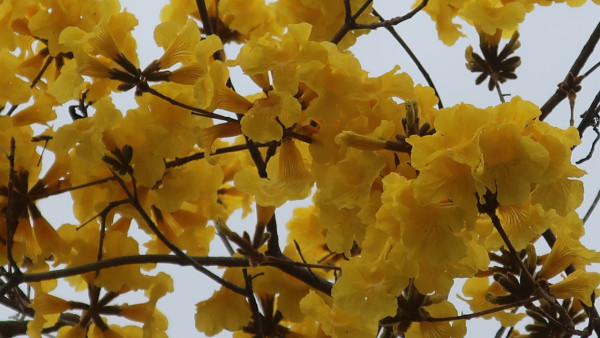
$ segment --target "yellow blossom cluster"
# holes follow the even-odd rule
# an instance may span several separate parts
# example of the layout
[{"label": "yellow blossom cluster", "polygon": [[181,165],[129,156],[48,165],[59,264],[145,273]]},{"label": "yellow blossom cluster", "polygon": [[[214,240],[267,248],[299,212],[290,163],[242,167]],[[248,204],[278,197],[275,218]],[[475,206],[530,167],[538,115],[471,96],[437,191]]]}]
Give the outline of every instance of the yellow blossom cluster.
[{"label": "yellow blossom cluster", "polygon": [[[465,0],[430,0],[424,9],[436,23],[439,38],[447,45],[452,45],[461,37],[465,35],[461,32],[462,25],[456,22],[455,19],[460,18],[476,28],[480,32],[490,35],[494,35],[497,31],[501,31],[505,37],[510,37],[514,31],[518,30],[518,25],[524,21],[526,14],[534,10],[535,6],[548,6],[557,3],[566,3],[572,7],[577,7],[583,5],[587,0]],[[595,4],[600,4],[599,0],[593,0]]]},{"label": "yellow blossom cluster", "polygon": [[[580,143],[580,132],[574,127],[564,130],[542,121],[540,108],[519,97],[485,109],[464,103],[442,109],[435,89],[417,83],[397,66],[379,76],[371,76],[348,49],[358,37],[377,27],[378,18],[370,1],[263,0],[171,1],[162,9],[153,37],[164,52],[148,65],[139,65],[137,44],[131,33],[139,21],[115,0],[11,0],[0,3],[0,24],[5,32],[0,38],[0,148],[0,260],[3,265],[1,290],[20,302],[14,308],[31,317],[25,334],[35,338],[52,331],[60,337],[165,337],[169,321],[157,308],[158,301],[173,291],[173,277],[159,270],[159,263],[186,265],[221,286],[209,299],[198,299],[194,320],[197,331],[211,336],[228,329],[237,337],[374,337],[380,332],[405,337],[463,337],[467,326],[448,296],[457,278],[466,278],[463,300],[483,318],[495,317],[505,327],[532,317],[537,332],[574,332],[574,320],[591,315],[600,274],[586,271],[588,265],[600,262],[600,253],[582,246],[583,224],[575,210],[583,201],[583,171],[571,163],[571,150]],[[534,7],[562,1],[429,0],[423,9],[436,21],[441,40],[450,46],[461,34],[453,19],[459,16],[488,36],[512,33]],[[77,224],[51,224],[37,202],[69,193]],[[286,202],[312,198],[311,206],[297,209],[287,227],[286,246],[281,248],[276,213]],[[246,216],[255,211],[256,228],[235,232],[226,223],[236,211]],[[57,280],[64,278],[75,291],[87,291],[87,301],[76,301],[57,292]],[[254,85],[252,95],[242,95],[235,88],[234,68]],[[547,235],[554,239],[550,253],[537,256],[536,241]],[[132,95],[134,107],[125,111],[114,97],[118,91]],[[142,292],[147,301],[137,304],[121,303],[119,296]],[[222,241],[231,255],[224,257],[208,256],[216,241]],[[239,52],[228,56],[223,48],[230,43],[242,44]],[[119,326],[111,320],[116,315],[137,324]],[[20,290],[21,283],[32,288],[32,297]],[[526,305],[527,315],[509,310]],[[225,267],[219,274],[205,266]],[[567,1],[570,6],[582,5],[583,1]]]}]

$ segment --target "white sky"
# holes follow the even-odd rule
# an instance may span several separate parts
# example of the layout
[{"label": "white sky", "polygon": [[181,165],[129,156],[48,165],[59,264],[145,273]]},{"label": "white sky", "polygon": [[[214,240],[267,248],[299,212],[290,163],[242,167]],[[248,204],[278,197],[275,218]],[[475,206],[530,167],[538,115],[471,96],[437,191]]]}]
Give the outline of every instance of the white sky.
[{"label": "white sky", "polygon": [[[517,69],[518,79],[502,85],[503,93],[518,95],[541,106],[554,93],[557,83],[561,81],[600,18],[600,8],[589,1],[583,7],[571,8],[563,4],[538,8],[528,15],[520,30],[522,47],[515,53],[522,58],[522,65]],[[474,30],[468,24],[463,24],[463,32],[469,36],[461,39],[453,46],[449,48],[438,40],[434,24],[425,13],[420,13],[412,19],[397,26],[397,30],[417,55],[432,77],[446,107],[461,102],[466,102],[482,107],[499,104],[496,92],[489,92],[485,86],[474,86],[476,76],[465,68],[464,50],[469,43],[478,52],[478,38]],[[171,274],[175,282],[175,292],[164,297],[159,303],[159,307],[169,319],[169,337],[203,336],[194,329],[195,304],[209,297],[216,284],[190,268],[168,266],[163,269]],[[376,75],[382,74],[398,64],[419,83],[426,83],[406,54],[384,28],[365,36],[361,37],[353,50],[365,69]],[[158,21],[159,12],[167,0],[121,0],[122,5],[137,16],[140,24],[134,32],[138,45],[138,52],[142,68],[163,53],[153,42],[153,31]],[[577,116],[585,110],[600,87],[600,70],[584,81],[576,106]],[[406,13],[413,1],[374,0],[374,7],[386,18]],[[493,336],[500,325],[492,321],[468,320],[469,337]],[[597,212],[586,224],[587,233],[584,241],[589,248],[600,250],[598,223],[600,217]],[[585,201],[579,212],[583,216],[600,187],[600,180],[589,175],[584,178],[586,192]],[[569,119],[569,110],[566,100],[554,110],[548,121],[562,127],[567,127]],[[573,159],[577,160],[585,156],[593,139],[592,131],[588,130],[584,138],[584,144],[575,150]],[[593,175],[598,171],[600,158],[599,153],[591,160],[580,166]],[[291,213],[289,208],[278,214],[278,221],[283,231]],[[600,51],[596,51],[585,66],[584,71],[600,60]],[[232,80],[236,88],[244,92],[243,81],[233,72]],[[216,249],[211,255],[226,255],[222,250]],[[7,318],[8,313],[0,308],[0,318]],[[253,225],[256,220],[246,219],[243,224]],[[125,111],[130,103],[124,100],[121,107]],[[471,313],[467,306],[458,308],[466,313]],[[231,333],[225,332],[217,337],[229,337]],[[55,214],[57,222],[64,216]]]}]

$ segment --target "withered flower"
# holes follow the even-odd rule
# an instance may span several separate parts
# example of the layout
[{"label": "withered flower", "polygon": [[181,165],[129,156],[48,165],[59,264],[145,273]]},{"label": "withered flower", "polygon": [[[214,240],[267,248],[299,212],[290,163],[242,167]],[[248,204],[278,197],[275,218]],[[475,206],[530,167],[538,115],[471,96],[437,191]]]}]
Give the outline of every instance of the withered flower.
[{"label": "withered flower", "polygon": [[498,47],[501,36],[501,32],[499,29],[496,34],[492,36],[480,31],[480,47],[483,57],[473,51],[472,46],[467,47],[465,56],[467,60],[466,67],[473,73],[481,72],[474,83],[480,84],[489,77],[488,90],[493,90],[497,87],[499,83],[503,83],[508,79],[516,79],[517,77],[515,70],[521,63],[520,56],[511,56],[520,46],[519,37],[519,33],[515,32],[499,54],[498,53]]}]

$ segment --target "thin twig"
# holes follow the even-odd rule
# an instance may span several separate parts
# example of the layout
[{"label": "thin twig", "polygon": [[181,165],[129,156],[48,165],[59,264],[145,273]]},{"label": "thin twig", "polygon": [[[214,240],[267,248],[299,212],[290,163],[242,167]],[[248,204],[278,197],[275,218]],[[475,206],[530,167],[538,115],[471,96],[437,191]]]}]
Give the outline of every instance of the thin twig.
[{"label": "thin twig", "polygon": [[598,91],[592,102],[586,112],[582,115],[582,119],[579,124],[577,128],[579,133],[580,138],[582,137],[584,132],[588,127],[597,125],[598,114],[600,111],[600,91]]},{"label": "thin twig", "polygon": [[[147,254],[149,255],[136,255],[116,257],[102,260],[67,268],[37,273],[27,273],[23,275],[23,281],[28,283],[63,278],[100,270],[126,265],[149,264],[155,264],[159,263],[166,264],[173,264],[183,266],[191,266],[190,260],[173,255]],[[198,264],[208,266],[239,267],[248,267],[249,263],[245,258],[239,257],[200,257],[188,256]]]},{"label": "thin twig", "polygon": [[[199,160],[205,158],[206,152],[200,152],[195,154],[180,158],[176,158],[173,160],[166,162],[165,165],[166,168],[171,168],[180,166],[192,161]],[[246,144],[239,144],[241,145],[236,145],[228,147],[220,148],[214,151],[211,155],[215,155],[227,153],[248,149],[250,145]],[[258,148],[262,147],[266,147],[270,144],[262,144],[254,143],[254,146]]]},{"label": "thin twig", "polygon": [[[249,263],[247,259],[240,257],[217,257],[191,256],[183,257],[172,255],[149,254],[147,255],[138,255],[124,256],[112,258],[72,267],[43,272],[23,274],[19,281],[28,283],[63,278],[82,274],[95,271],[99,269],[106,269],[124,265],[147,264],[174,264],[182,266],[190,266],[192,259],[197,265],[210,266],[233,267],[249,267]],[[332,284],[326,280],[314,275],[309,274],[302,263],[293,261],[284,256],[277,259],[269,257],[260,263],[263,266],[272,266],[291,276],[324,293],[330,295],[331,293]],[[311,265],[312,268],[333,269],[339,270],[339,267]],[[296,265],[304,268],[298,270]]]},{"label": "thin twig", "polygon": [[[429,74],[416,56],[405,41],[401,37],[392,25],[385,25],[385,27],[396,40],[403,48],[409,56],[425,79],[429,86],[433,89],[435,94],[438,99],[438,108],[442,110],[443,106],[442,101],[437,89],[434,84]],[[374,8],[372,11],[372,13],[379,18],[380,22],[386,21]]]},{"label": "thin twig", "polygon": [[182,251],[182,250],[167,239],[163,233],[159,230],[157,226],[146,212],[138,200],[127,187],[125,183],[114,171],[113,174],[128,197],[130,203],[138,212],[142,217],[148,226],[162,243],[166,245],[173,253],[180,257],[189,261],[194,268],[204,274],[211,279],[223,286],[238,294],[245,295],[245,290],[242,288],[230,282],[225,280],[199,264]]},{"label": "thin twig", "polygon": [[596,136],[590,148],[590,150],[587,155],[587,156],[575,162],[576,164],[580,164],[591,159],[595,150],[595,147],[597,143],[600,139],[600,133],[597,127],[593,125],[593,129],[596,134]]},{"label": "thin twig", "polygon": [[60,194],[77,190],[96,185],[108,182],[116,179],[112,176],[106,178],[100,179],[79,185],[67,188],[55,190],[41,194],[31,196],[32,199],[37,200]]},{"label": "thin twig", "polygon": [[583,223],[584,225],[593,212],[597,205],[600,199],[600,190],[599,190],[596,195],[591,205],[588,209],[584,217],[583,218]]},{"label": "thin twig", "polygon": [[600,62],[598,62],[587,71],[585,72],[583,76],[584,78],[588,76],[593,72],[599,67],[600,67]]},{"label": "thin twig", "polygon": [[[363,13],[372,2],[374,0],[367,0],[355,14],[351,16],[349,22],[345,22],[344,24],[338,31],[330,41],[331,43],[338,44],[343,38],[352,28],[353,24],[354,24],[356,19]],[[347,18],[348,14],[346,11],[346,16]]]},{"label": "thin twig", "polygon": [[204,0],[196,0],[196,4],[199,11],[200,16],[204,30],[207,36],[208,35],[213,35],[214,33],[213,27],[212,27],[205,2]]},{"label": "thin twig", "polygon": [[253,277],[248,274],[247,269],[242,269],[244,277],[245,284],[246,296],[250,305],[251,310],[253,318],[255,331],[255,337],[260,338],[264,338],[265,336],[263,331],[262,322],[262,317],[259,311],[257,302],[254,296],[252,281]]},{"label": "thin twig", "polygon": [[[302,253],[299,245],[297,241],[294,238],[294,244],[299,256],[304,264],[308,264],[307,263]],[[314,277],[314,273],[310,267],[307,267],[307,269]]]},{"label": "thin twig", "polygon": [[5,215],[6,215],[6,233],[7,237],[6,240],[7,256],[10,266],[9,272],[16,272],[20,271],[18,265],[14,259],[12,251],[14,236],[18,226],[18,215],[13,215],[14,191],[14,181],[16,173],[15,168],[15,141],[14,137],[11,137],[10,142],[10,147],[8,156],[9,164],[8,193],[7,191],[7,203]]},{"label": "thin twig", "polygon": [[276,213],[274,212],[266,227],[267,233],[268,231],[270,235],[267,244],[268,248],[267,249],[266,254],[277,258],[283,256],[281,249],[279,245],[279,239],[277,225],[276,217]]},{"label": "thin twig", "polygon": [[176,100],[157,91],[149,86],[143,86],[143,91],[160,98],[172,104],[173,105],[181,107],[192,111],[194,115],[196,115],[216,119],[231,122],[236,121],[236,119],[230,117],[224,116],[202,109],[192,106],[183,103]]},{"label": "thin twig", "polygon": [[214,227],[217,229],[217,234],[220,238],[228,253],[232,256],[235,254],[235,251],[231,245],[231,244],[226,236],[220,231],[218,227]]},{"label": "thin twig", "polygon": [[[513,259],[518,265],[521,270],[522,275],[527,279],[530,284],[535,286],[537,294],[549,303],[554,305],[555,310],[559,313],[561,318],[564,318],[569,326],[567,328],[573,328],[574,326],[572,319],[563,307],[556,303],[556,299],[545,291],[535,280],[531,273],[527,268],[524,263],[519,257],[517,252],[511,242],[508,236],[504,230],[498,217],[494,211],[488,210],[487,213],[491,220],[494,227],[501,237],[505,245],[508,249]],[[548,321],[554,318],[548,317]]]},{"label": "thin twig", "polygon": [[30,83],[30,88],[34,88],[37,83],[41,78],[51,63],[54,59],[54,57],[52,56],[48,56],[45,61],[42,67],[34,79],[33,79],[31,85]]},{"label": "thin twig", "polygon": [[495,86],[501,103],[505,103],[505,99],[504,98],[505,94],[503,94],[500,86],[499,82],[494,79]]},{"label": "thin twig", "polygon": [[449,317],[427,318],[419,319],[415,321],[430,322],[441,322],[445,321],[466,320],[479,317],[508,309],[517,307],[529,304],[543,297],[539,296],[533,296],[533,297],[497,307],[490,309],[472,313],[470,314],[454,316]]},{"label": "thin twig", "polygon": [[429,0],[424,0],[412,10],[406,14],[402,16],[400,16],[381,22],[372,23],[364,24],[353,22],[352,29],[375,29],[386,26],[393,26],[398,24],[411,18],[420,11],[427,5]]},{"label": "thin twig", "polygon": [[[567,73],[567,77],[570,72],[573,76],[577,76],[593,51],[596,45],[600,39],[600,21],[586,43],[569,71]],[[557,105],[566,97],[566,93],[559,88],[556,91],[540,109],[541,111],[540,120],[544,120]]]}]

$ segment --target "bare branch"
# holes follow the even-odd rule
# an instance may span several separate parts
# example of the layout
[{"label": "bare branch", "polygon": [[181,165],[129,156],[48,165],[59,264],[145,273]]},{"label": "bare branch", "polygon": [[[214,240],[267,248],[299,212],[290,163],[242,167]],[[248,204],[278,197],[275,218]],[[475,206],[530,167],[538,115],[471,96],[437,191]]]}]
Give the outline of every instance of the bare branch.
[{"label": "bare branch", "polygon": [[[442,101],[437,89],[434,84],[429,74],[416,56],[405,41],[401,37],[392,25],[385,25],[385,27],[401,46],[402,46],[423,76],[430,87],[434,90],[435,94],[438,99],[438,108],[442,110],[443,106]],[[384,22],[386,20],[373,8],[373,14],[379,18],[380,22]]]},{"label": "bare branch", "polygon": [[351,29],[376,29],[382,27],[389,26],[393,26],[398,24],[411,18],[420,11],[426,6],[429,0],[423,0],[419,5],[405,15],[396,17],[391,19],[379,22],[366,24],[353,23]]},{"label": "bare branch", "polygon": [[192,111],[194,115],[196,115],[215,119],[232,122],[237,120],[230,117],[224,116],[195,107],[185,104],[163,94],[157,91],[148,85],[145,85],[140,87],[143,91],[160,98],[172,104],[173,105],[181,107]]},{"label": "bare branch", "polygon": [[[596,45],[600,39],[600,21],[586,43],[582,49],[579,55],[573,64],[571,68],[567,73],[567,75],[570,73],[577,76],[583,67],[585,63],[595,48]],[[558,89],[556,91],[540,109],[541,111],[540,120],[544,120],[550,113],[566,96],[565,92]]]},{"label": "bare branch", "polygon": [[[355,21],[366,9],[372,2],[372,0],[367,0],[355,14],[351,16],[350,20],[344,23],[344,24],[332,38],[329,42],[336,44],[340,42],[343,38],[353,27]],[[346,17],[348,16],[348,12],[346,12]],[[349,9],[348,5],[345,9]]]},{"label": "bare branch", "polygon": [[162,243],[166,245],[170,250],[178,256],[190,262],[193,267],[207,276],[211,279],[223,286],[238,294],[245,295],[245,290],[234,284],[221,278],[193,260],[193,259],[186,254],[178,247],[168,240],[162,232],[158,228],[144,209],[137,198],[134,195],[127,187],[125,183],[117,174],[113,172],[114,175],[129,199],[129,203],[135,208],[142,217],[148,226]]}]

